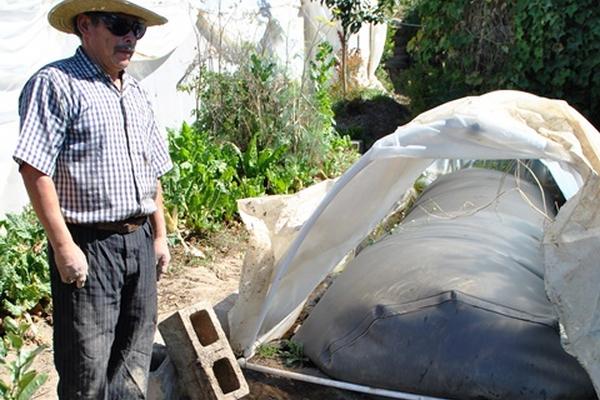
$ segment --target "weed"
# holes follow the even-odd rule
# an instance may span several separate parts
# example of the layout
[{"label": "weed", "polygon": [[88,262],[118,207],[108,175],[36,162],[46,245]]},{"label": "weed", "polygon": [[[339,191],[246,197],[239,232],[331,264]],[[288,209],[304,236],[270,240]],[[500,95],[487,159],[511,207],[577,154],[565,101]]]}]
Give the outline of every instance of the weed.
[{"label": "weed", "polygon": [[4,231],[0,235],[0,316],[10,314],[16,317],[31,309],[41,302],[48,303],[50,298],[49,274],[46,251],[47,246],[44,231],[35,214],[31,208],[28,208],[20,214],[7,214],[4,219],[0,221],[0,230]]},{"label": "weed", "polygon": [[47,380],[47,374],[39,373],[35,370],[30,369],[34,360],[45,348],[45,346],[38,346],[31,350],[24,349],[24,336],[31,326],[23,321],[19,323],[7,316],[2,324],[5,331],[5,336],[0,342],[0,365],[7,371],[9,380],[8,381],[0,380],[0,396],[5,400],[25,400],[30,399],[39,388]]},{"label": "weed", "polygon": [[266,343],[268,344],[263,344],[258,347],[256,351],[256,355],[262,358],[271,359],[278,357],[280,349],[278,345],[276,344],[270,343]]},{"label": "weed", "polygon": [[310,361],[308,357],[304,355],[303,345],[292,340],[285,339],[280,341],[263,344],[258,347],[256,351],[256,356],[265,359],[279,359],[286,367],[293,368],[299,368],[307,365]]},{"label": "weed", "polygon": [[289,367],[301,367],[307,364],[309,361],[308,357],[304,355],[303,346],[301,343],[295,342],[291,340],[282,340],[279,353],[285,365]]}]

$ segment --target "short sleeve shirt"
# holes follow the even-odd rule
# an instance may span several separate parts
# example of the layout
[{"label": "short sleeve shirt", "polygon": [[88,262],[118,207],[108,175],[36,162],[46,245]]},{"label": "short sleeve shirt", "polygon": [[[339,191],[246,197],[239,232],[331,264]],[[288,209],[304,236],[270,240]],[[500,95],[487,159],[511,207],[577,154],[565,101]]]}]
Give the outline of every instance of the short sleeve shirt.
[{"label": "short sleeve shirt", "polygon": [[172,167],[165,139],[158,130],[149,100],[137,81],[123,72],[121,92],[112,82],[109,76],[93,63],[80,46],[74,56],[45,66],[26,83],[19,99],[20,133],[13,157],[18,163],[25,162],[53,179],[65,221],[71,223],[87,223],[120,221],[134,216],[149,215],[156,210],[155,199],[158,179]]}]

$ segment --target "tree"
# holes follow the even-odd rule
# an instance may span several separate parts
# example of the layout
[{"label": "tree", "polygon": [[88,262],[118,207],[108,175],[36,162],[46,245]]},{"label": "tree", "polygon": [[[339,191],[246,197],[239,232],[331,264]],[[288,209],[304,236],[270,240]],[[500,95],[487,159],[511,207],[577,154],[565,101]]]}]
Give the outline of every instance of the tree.
[{"label": "tree", "polygon": [[398,0],[320,0],[321,4],[327,6],[331,11],[333,16],[332,19],[338,21],[342,27],[342,31],[338,33],[340,37],[342,48],[342,68],[341,75],[343,92],[346,96],[347,82],[347,45],[350,36],[358,32],[364,23],[372,23],[376,24],[385,22],[386,16],[386,12],[392,11]]}]

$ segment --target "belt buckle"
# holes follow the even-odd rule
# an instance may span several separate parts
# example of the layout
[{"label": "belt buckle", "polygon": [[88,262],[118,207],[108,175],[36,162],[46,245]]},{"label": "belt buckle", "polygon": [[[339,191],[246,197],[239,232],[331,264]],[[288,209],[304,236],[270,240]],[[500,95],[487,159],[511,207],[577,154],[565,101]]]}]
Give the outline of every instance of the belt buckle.
[{"label": "belt buckle", "polygon": [[146,221],[147,217],[143,216],[141,217],[136,217],[125,221],[122,225],[123,228],[125,232],[123,233],[130,233],[135,231],[141,227]]},{"label": "belt buckle", "polygon": [[95,224],[91,225],[97,229],[98,229],[120,234],[126,234],[134,232],[142,226],[147,219],[144,217],[139,217],[135,218],[131,218],[126,220],[114,222],[108,222]]},{"label": "belt buckle", "polygon": [[120,228],[121,228],[121,232],[118,233],[131,233],[137,230],[141,225],[142,224],[137,224],[129,222],[125,222]]}]

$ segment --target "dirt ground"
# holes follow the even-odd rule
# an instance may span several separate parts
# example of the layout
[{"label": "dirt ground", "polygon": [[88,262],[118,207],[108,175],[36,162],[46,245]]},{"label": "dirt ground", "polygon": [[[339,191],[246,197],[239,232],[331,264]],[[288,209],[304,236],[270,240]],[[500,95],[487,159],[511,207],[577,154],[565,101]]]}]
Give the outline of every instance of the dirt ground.
[{"label": "dirt ground", "polygon": [[[175,311],[201,301],[211,301],[214,305],[237,290],[247,240],[243,228],[237,226],[225,229],[207,242],[194,243],[193,248],[202,251],[204,258],[185,251],[181,245],[173,246],[171,250],[173,258],[169,272],[159,281],[159,321]],[[277,400],[281,399],[300,400],[325,399],[332,400],[365,400],[382,398],[295,381],[248,370],[243,371],[250,388],[250,393],[246,398],[250,400]],[[36,358],[33,366],[36,370],[48,374],[48,380],[32,398],[38,400],[49,400],[57,398],[56,394],[57,375],[53,367],[52,354],[52,328],[48,320],[37,320],[34,326],[35,341],[48,346],[46,350]],[[261,363],[252,358],[251,362]]]}]

